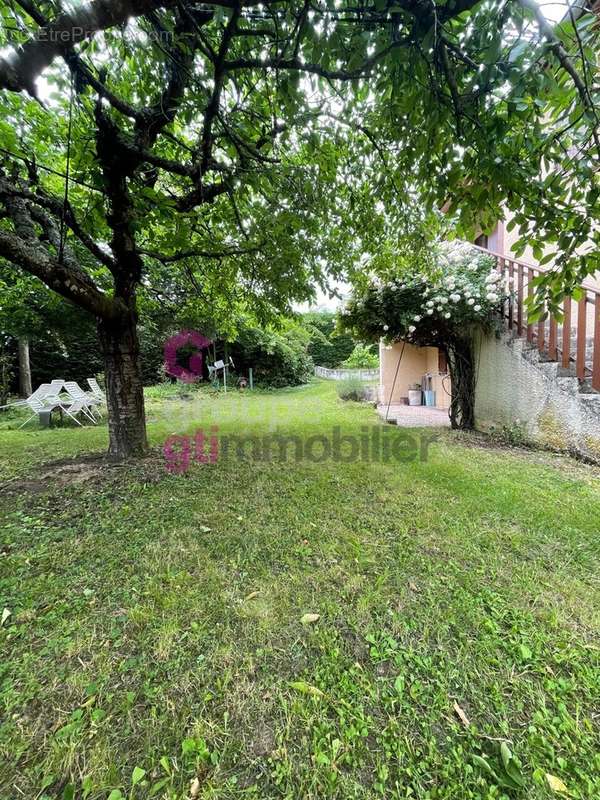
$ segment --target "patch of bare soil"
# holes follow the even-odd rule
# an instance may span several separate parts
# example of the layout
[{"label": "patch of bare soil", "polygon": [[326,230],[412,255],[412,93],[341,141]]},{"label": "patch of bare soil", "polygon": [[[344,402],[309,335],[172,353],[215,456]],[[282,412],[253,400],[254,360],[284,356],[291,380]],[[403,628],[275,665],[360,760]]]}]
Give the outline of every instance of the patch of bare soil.
[{"label": "patch of bare soil", "polygon": [[151,453],[146,458],[133,459],[123,462],[115,462],[104,454],[92,454],[40,464],[35,477],[15,477],[0,485],[0,494],[5,496],[23,493],[41,494],[67,486],[88,483],[92,481],[99,483],[116,476],[119,472],[128,468],[139,471],[146,476],[146,480],[153,482],[157,475],[162,475],[162,471],[158,469],[159,453]]},{"label": "patch of bare soil", "polygon": [[81,457],[74,459],[66,459],[41,465],[38,474],[33,478],[18,479],[14,478],[0,485],[0,492],[4,494],[17,494],[21,493],[40,494],[63,486],[84,483],[95,479],[99,479],[109,470],[122,465],[115,465],[102,456],[95,455]]},{"label": "patch of bare soil", "polygon": [[163,458],[159,449],[152,451],[145,457],[116,462],[105,454],[95,453],[67,459],[62,459],[41,464],[34,477],[15,477],[0,485],[0,495],[14,495],[22,493],[40,494],[60,489],[61,487],[95,482],[99,484],[116,478],[126,470],[133,471],[137,478],[147,483],[157,483],[165,474]]}]

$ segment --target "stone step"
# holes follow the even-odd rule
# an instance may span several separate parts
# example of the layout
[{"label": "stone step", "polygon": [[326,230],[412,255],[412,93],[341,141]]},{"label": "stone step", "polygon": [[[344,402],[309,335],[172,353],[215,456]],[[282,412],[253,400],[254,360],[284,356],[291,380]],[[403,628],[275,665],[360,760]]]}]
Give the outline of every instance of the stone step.
[{"label": "stone step", "polygon": [[562,391],[568,394],[573,395],[577,395],[579,392],[579,382],[577,378],[569,377],[556,377],[556,383]]},{"label": "stone step", "polygon": [[[548,354],[547,350],[540,352],[535,345],[528,342],[524,342],[521,352],[527,360],[534,364],[545,363],[553,363]],[[593,348],[590,350],[586,350],[585,359],[585,365],[587,370],[591,371],[593,367]],[[574,349],[570,354],[572,359],[576,359],[576,352]],[[561,362],[561,355],[559,351],[558,356],[557,363]],[[575,369],[575,364],[572,360],[572,368]]]},{"label": "stone step", "polygon": [[[600,397],[600,393],[591,388],[591,378],[589,374],[594,366],[590,353],[586,353],[586,359],[585,363],[588,374],[584,380],[578,381],[576,373],[576,365],[572,362],[568,368],[564,368],[560,360],[550,360],[547,351],[540,352],[534,344],[523,337],[512,339],[511,344],[515,352],[519,352],[528,362],[535,366],[548,378],[552,380],[560,379],[564,381],[562,385],[564,390],[570,393],[574,392],[575,384],[568,381],[577,381],[580,393],[587,395],[596,395]],[[593,339],[588,338],[588,342],[593,343]]]},{"label": "stone step", "polygon": [[593,394],[579,393],[578,398],[585,408],[590,412],[596,415],[600,416],[600,394],[597,393]]},{"label": "stone step", "polygon": [[592,388],[592,378],[589,376],[580,381],[580,393],[587,394],[594,394],[600,396],[600,393],[596,390]]},{"label": "stone step", "polygon": [[547,361],[549,362],[541,362],[537,365],[539,370],[549,379],[554,380],[558,377],[559,366],[557,362]]},{"label": "stone step", "polygon": [[[514,353],[519,355],[533,366],[549,380],[553,382],[560,390],[576,400],[582,423],[584,425],[585,415],[590,415],[600,420],[600,392],[592,389],[590,376],[581,381],[577,378],[575,365],[572,361],[568,368],[564,368],[559,361],[549,359],[547,352],[539,352],[535,344],[522,337],[518,338],[514,337],[509,339],[509,343]],[[588,339],[588,346],[586,350],[586,367],[591,371],[592,363],[591,357],[594,349],[589,347],[591,340]]]}]

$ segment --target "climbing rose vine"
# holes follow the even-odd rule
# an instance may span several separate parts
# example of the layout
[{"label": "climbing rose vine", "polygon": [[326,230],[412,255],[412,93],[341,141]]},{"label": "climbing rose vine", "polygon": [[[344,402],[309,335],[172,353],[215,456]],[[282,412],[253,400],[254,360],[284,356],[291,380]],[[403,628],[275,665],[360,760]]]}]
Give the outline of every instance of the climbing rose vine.
[{"label": "climbing rose vine", "polygon": [[434,265],[430,272],[405,273],[384,283],[375,277],[364,291],[355,293],[341,314],[342,325],[347,328],[359,328],[362,335],[368,334],[370,340],[382,338],[388,342],[405,340],[417,345],[428,345],[432,337],[446,338],[447,334],[459,331],[466,325],[489,326],[505,294],[505,287],[500,285],[500,275],[494,269],[494,258],[466,244],[450,242],[436,246]]},{"label": "climbing rose vine", "polygon": [[466,243],[446,242],[435,245],[431,267],[426,271],[406,271],[384,282],[374,277],[366,287],[356,291],[340,315],[341,326],[361,338],[373,341],[383,339],[386,345],[398,341],[405,341],[413,345],[437,347],[447,355],[452,384],[451,422],[453,427],[472,428],[474,424],[475,371],[474,366],[474,336],[477,331],[489,332],[494,326],[509,287],[502,285],[500,275],[496,271],[494,258]]}]

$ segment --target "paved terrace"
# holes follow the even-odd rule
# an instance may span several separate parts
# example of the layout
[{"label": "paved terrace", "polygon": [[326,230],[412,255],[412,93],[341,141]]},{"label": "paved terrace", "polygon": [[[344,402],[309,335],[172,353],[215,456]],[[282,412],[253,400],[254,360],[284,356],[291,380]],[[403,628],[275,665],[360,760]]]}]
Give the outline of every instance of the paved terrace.
[{"label": "paved terrace", "polygon": [[391,403],[388,411],[387,404],[383,405],[378,405],[377,410],[382,419],[386,419],[386,411],[388,421],[395,421],[397,425],[404,427],[450,427],[450,422],[447,410],[423,406],[411,406],[395,403]]}]

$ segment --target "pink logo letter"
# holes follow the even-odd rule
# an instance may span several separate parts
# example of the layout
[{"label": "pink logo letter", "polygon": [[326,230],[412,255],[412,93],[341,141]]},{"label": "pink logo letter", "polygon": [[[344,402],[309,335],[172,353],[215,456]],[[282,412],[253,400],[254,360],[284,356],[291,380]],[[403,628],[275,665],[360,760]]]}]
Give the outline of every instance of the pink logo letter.
[{"label": "pink logo letter", "polygon": [[[186,383],[193,383],[196,379],[202,375],[202,349],[209,346],[212,341],[196,331],[182,331],[171,337],[165,342],[164,349],[165,365],[167,373],[177,378]],[[192,345],[197,349],[189,358],[188,368],[183,367],[177,363],[177,354],[178,350],[187,345]]]}]

